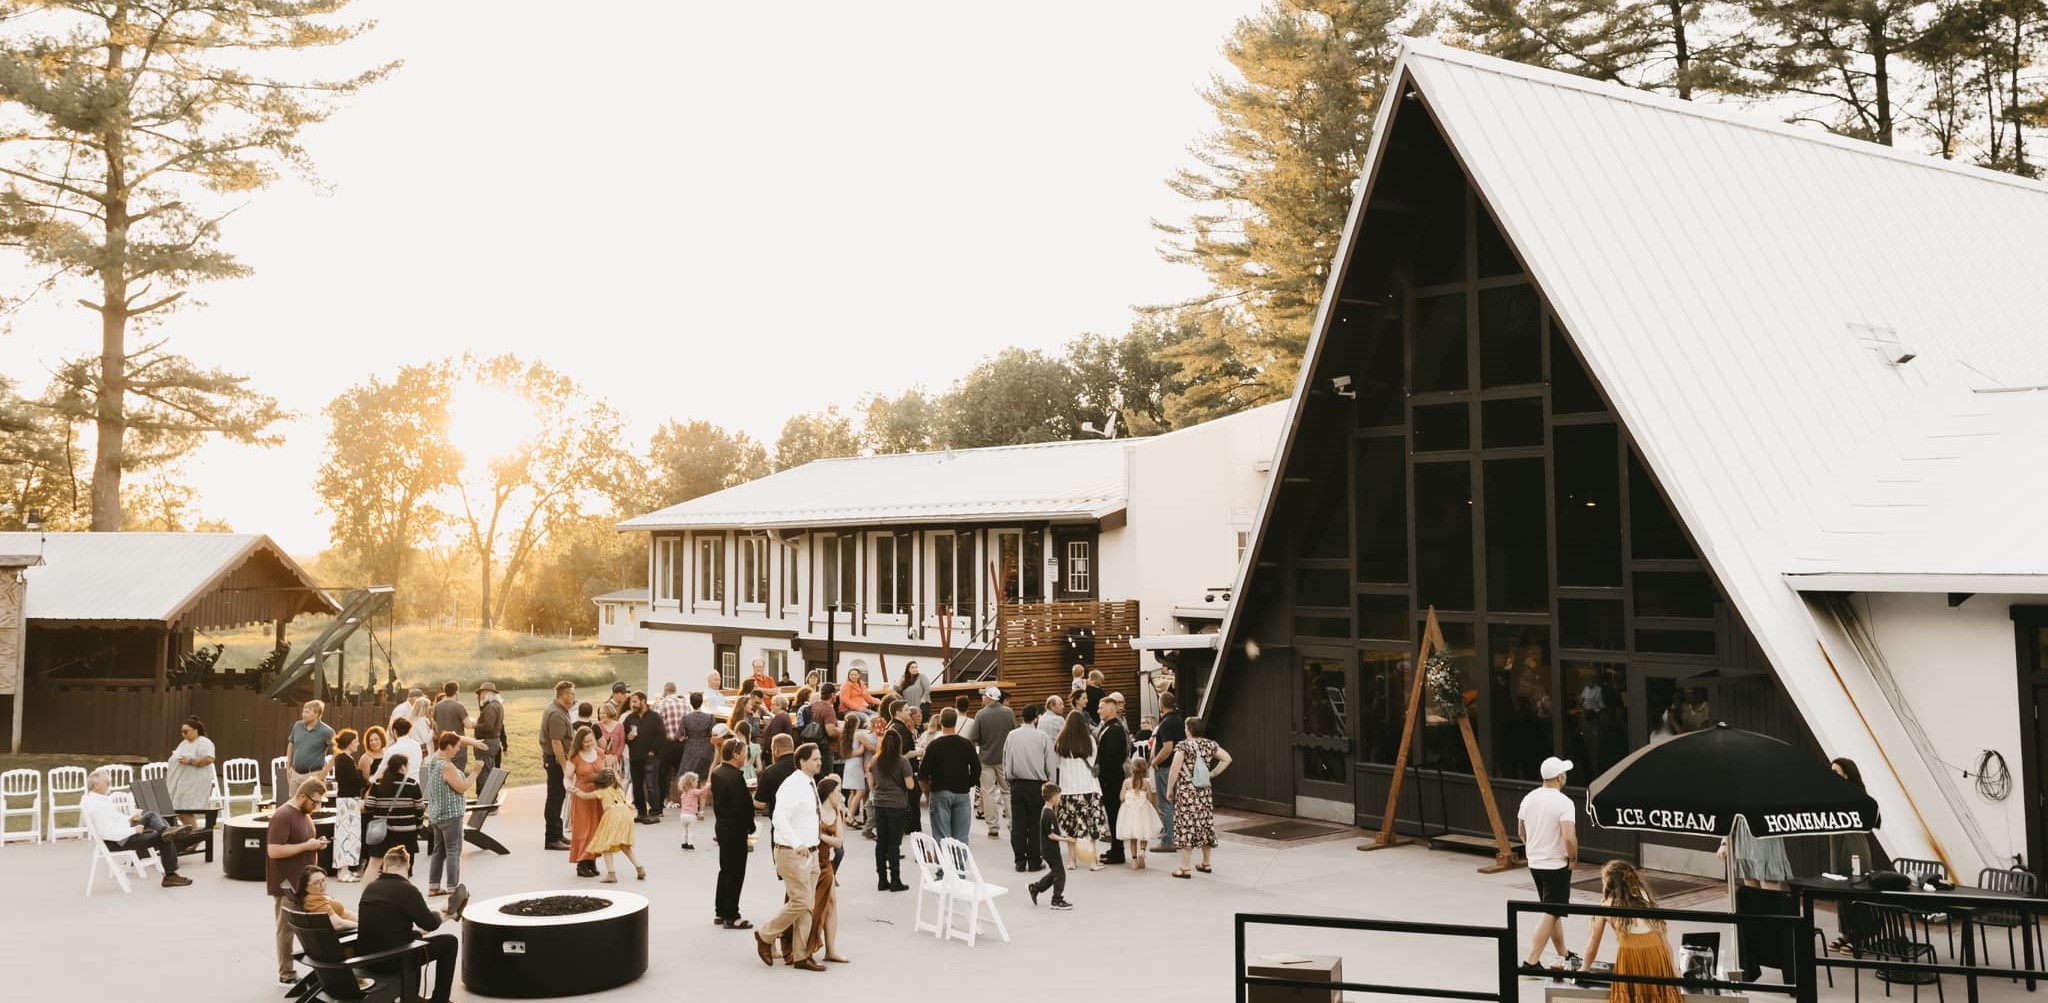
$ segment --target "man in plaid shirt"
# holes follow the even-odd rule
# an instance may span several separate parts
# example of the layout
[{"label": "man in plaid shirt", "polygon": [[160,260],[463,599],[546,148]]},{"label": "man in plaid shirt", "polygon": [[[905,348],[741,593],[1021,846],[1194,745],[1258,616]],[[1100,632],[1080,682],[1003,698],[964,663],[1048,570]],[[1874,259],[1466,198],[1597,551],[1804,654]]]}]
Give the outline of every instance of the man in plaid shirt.
[{"label": "man in plaid shirt", "polygon": [[655,703],[655,709],[662,722],[666,739],[659,754],[659,788],[649,800],[654,806],[653,817],[661,818],[664,806],[670,802],[670,796],[682,755],[682,718],[690,710],[678,694],[675,682],[664,683],[663,696]]}]

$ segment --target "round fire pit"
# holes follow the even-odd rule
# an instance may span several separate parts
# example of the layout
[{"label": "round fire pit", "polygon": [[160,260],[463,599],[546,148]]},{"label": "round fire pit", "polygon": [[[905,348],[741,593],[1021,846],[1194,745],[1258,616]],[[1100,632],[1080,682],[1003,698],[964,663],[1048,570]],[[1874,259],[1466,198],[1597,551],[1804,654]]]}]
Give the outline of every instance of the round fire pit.
[{"label": "round fire pit", "polygon": [[567,997],[592,993],[630,983],[644,974],[648,963],[648,899],[633,893],[578,889],[523,892],[470,903],[463,913],[462,974],[465,989],[484,996],[519,998]]},{"label": "round fire pit", "polygon": [[[262,881],[266,879],[267,835],[270,811],[227,818],[218,824],[223,832],[223,872],[225,877],[235,880]],[[330,839],[330,846],[318,853],[318,864],[325,869],[332,870],[332,839],[334,835],[334,812],[328,809],[317,809],[312,817],[318,835]]]}]

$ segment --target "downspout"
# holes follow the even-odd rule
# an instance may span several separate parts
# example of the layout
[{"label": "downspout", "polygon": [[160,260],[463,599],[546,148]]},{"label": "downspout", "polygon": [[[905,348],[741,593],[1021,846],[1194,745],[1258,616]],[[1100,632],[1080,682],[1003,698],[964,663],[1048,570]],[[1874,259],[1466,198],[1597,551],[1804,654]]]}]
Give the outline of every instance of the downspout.
[{"label": "downspout", "polygon": [[[1918,720],[1909,701],[1904,698],[1872,631],[1855,609],[1849,593],[1829,593],[1822,597],[1822,604],[1869,670],[1873,681],[1899,720],[1923,765],[1937,778],[1945,777],[1949,769],[1940,761],[1924,728]],[[1960,823],[1979,859],[1988,862],[2000,859],[2001,855],[1993,850],[1973,811],[1954,784],[1943,782],[1937,785],[1943,798]],[[1951,873],[1959,873],[1938,840],[1928,831],[1929,841]],[[1844,693],[1854,705],[1854,699],[1845,686]]]}]

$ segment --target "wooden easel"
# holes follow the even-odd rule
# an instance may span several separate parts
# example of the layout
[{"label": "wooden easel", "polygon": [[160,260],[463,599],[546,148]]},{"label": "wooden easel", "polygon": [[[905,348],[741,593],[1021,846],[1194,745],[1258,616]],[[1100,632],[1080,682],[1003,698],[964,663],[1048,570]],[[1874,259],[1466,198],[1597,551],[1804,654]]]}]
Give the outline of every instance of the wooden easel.
[{"label": "wooden easel", "polygon": [[[1428,610],[1423,635],[1412,670],[1414,675],[1404,717],[1403,741],[1398,754],[1381,829],[1375,839],[1357,846],[1359,851],[1369,851],[1402,845],[1412,841],[1395,833],[1396,813],[1410,755],[1415,742],[1425,680],[1424,668],[1432,654],[1448,647],[1443,638],[1435,610],[1432,605]],[[1512,869],[1519,865],[1496,804],[1468,713],[1459,714],[1457,721],[1494,836],[1496,851],[1494,862],[1477,870],[1482,873],[1495,873]]]}]

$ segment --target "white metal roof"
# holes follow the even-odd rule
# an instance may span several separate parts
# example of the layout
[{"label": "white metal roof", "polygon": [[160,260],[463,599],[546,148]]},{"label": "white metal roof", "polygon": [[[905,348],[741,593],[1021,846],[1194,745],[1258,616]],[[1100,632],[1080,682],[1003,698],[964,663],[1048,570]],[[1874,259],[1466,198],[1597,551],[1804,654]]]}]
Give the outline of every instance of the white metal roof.
[{"label": "white metal roof", "polygon": [[624,603],[645,602],[649,601],[650,590],[644,587],[622,589],[593,597],[593,602],[602,603]]},{"label": "white metal roof", "polygon": [[1222,636],[1212,632],[1207,633],[1146,635],[1130,638],[1129,645],[1134,649],[1142,651],[1186,650],[1208,650],[1217,648]]},{"label": "white metal roof", "polygon": [[268,549],[296,575],[312,584],[305,572],[266,535],[214,533],[52,533],[0,532],[0,553],[42,555],[42,562],[24,570],[28,581],[26,616],[31,620],[169,622],[220,576],[231,572],[259,550]]},{"label": "white metal roof", "polygon": [[840,458],[819,460],[625,521],[621,530],[661,530],[691,528],[762,528],[858,525],[898,522],[963,522],[999,518],[1096,520],[1124,508],[1126,498],[1125,448],[1138,440],[1083,440],[1018,446]]},{"label": "white metal roof", "polygon": [[[2037,522],[1958,490],[1923,491],[1925,510],[1870,512],[1869,500],[1913,495],[1894,479],[1903,468],[1923,487],[1969,465],[1975,490],[2011,491],[2043,475],[1995,458],[2038,442],[2039,395],[1982,393],[1986,388],[2048,385],[2048,300],[2034,294],[2048,249],[2048,188],[2029,181],[1724,110],[1410,40],[1394,78],[1414,88],[1543,292],[1824,748],[1891,768],[1867,776],[1891,818],[1924,820],[1927,839],[1968,862],[1970,823],[1943,808],[1945,782],[1915,758],[1884,755],[1880,746],[1909,747],[1907,728],[1870,683],[1871,675],[1784,576],[1816,567],[1929,569],[1975,561],[2044,569]],[[1362,186],[1338,254],[1374,236],[1360,229],[1368,186]],[[1301,379],[1313,372],[1338,274],[1334,272]],[[1870,344],[1891,338],[1918,356],[1904,365],[1889,364]],[[1971,445],[1983,463],[1966,464],[1947,450],[1965,432],[1990,436]],[[1381,163],[1388,115],[1405,102],[1384,101],[1371,164]],[[1893,547],[1886,531],[1919,533],[1913,545]]]}]

